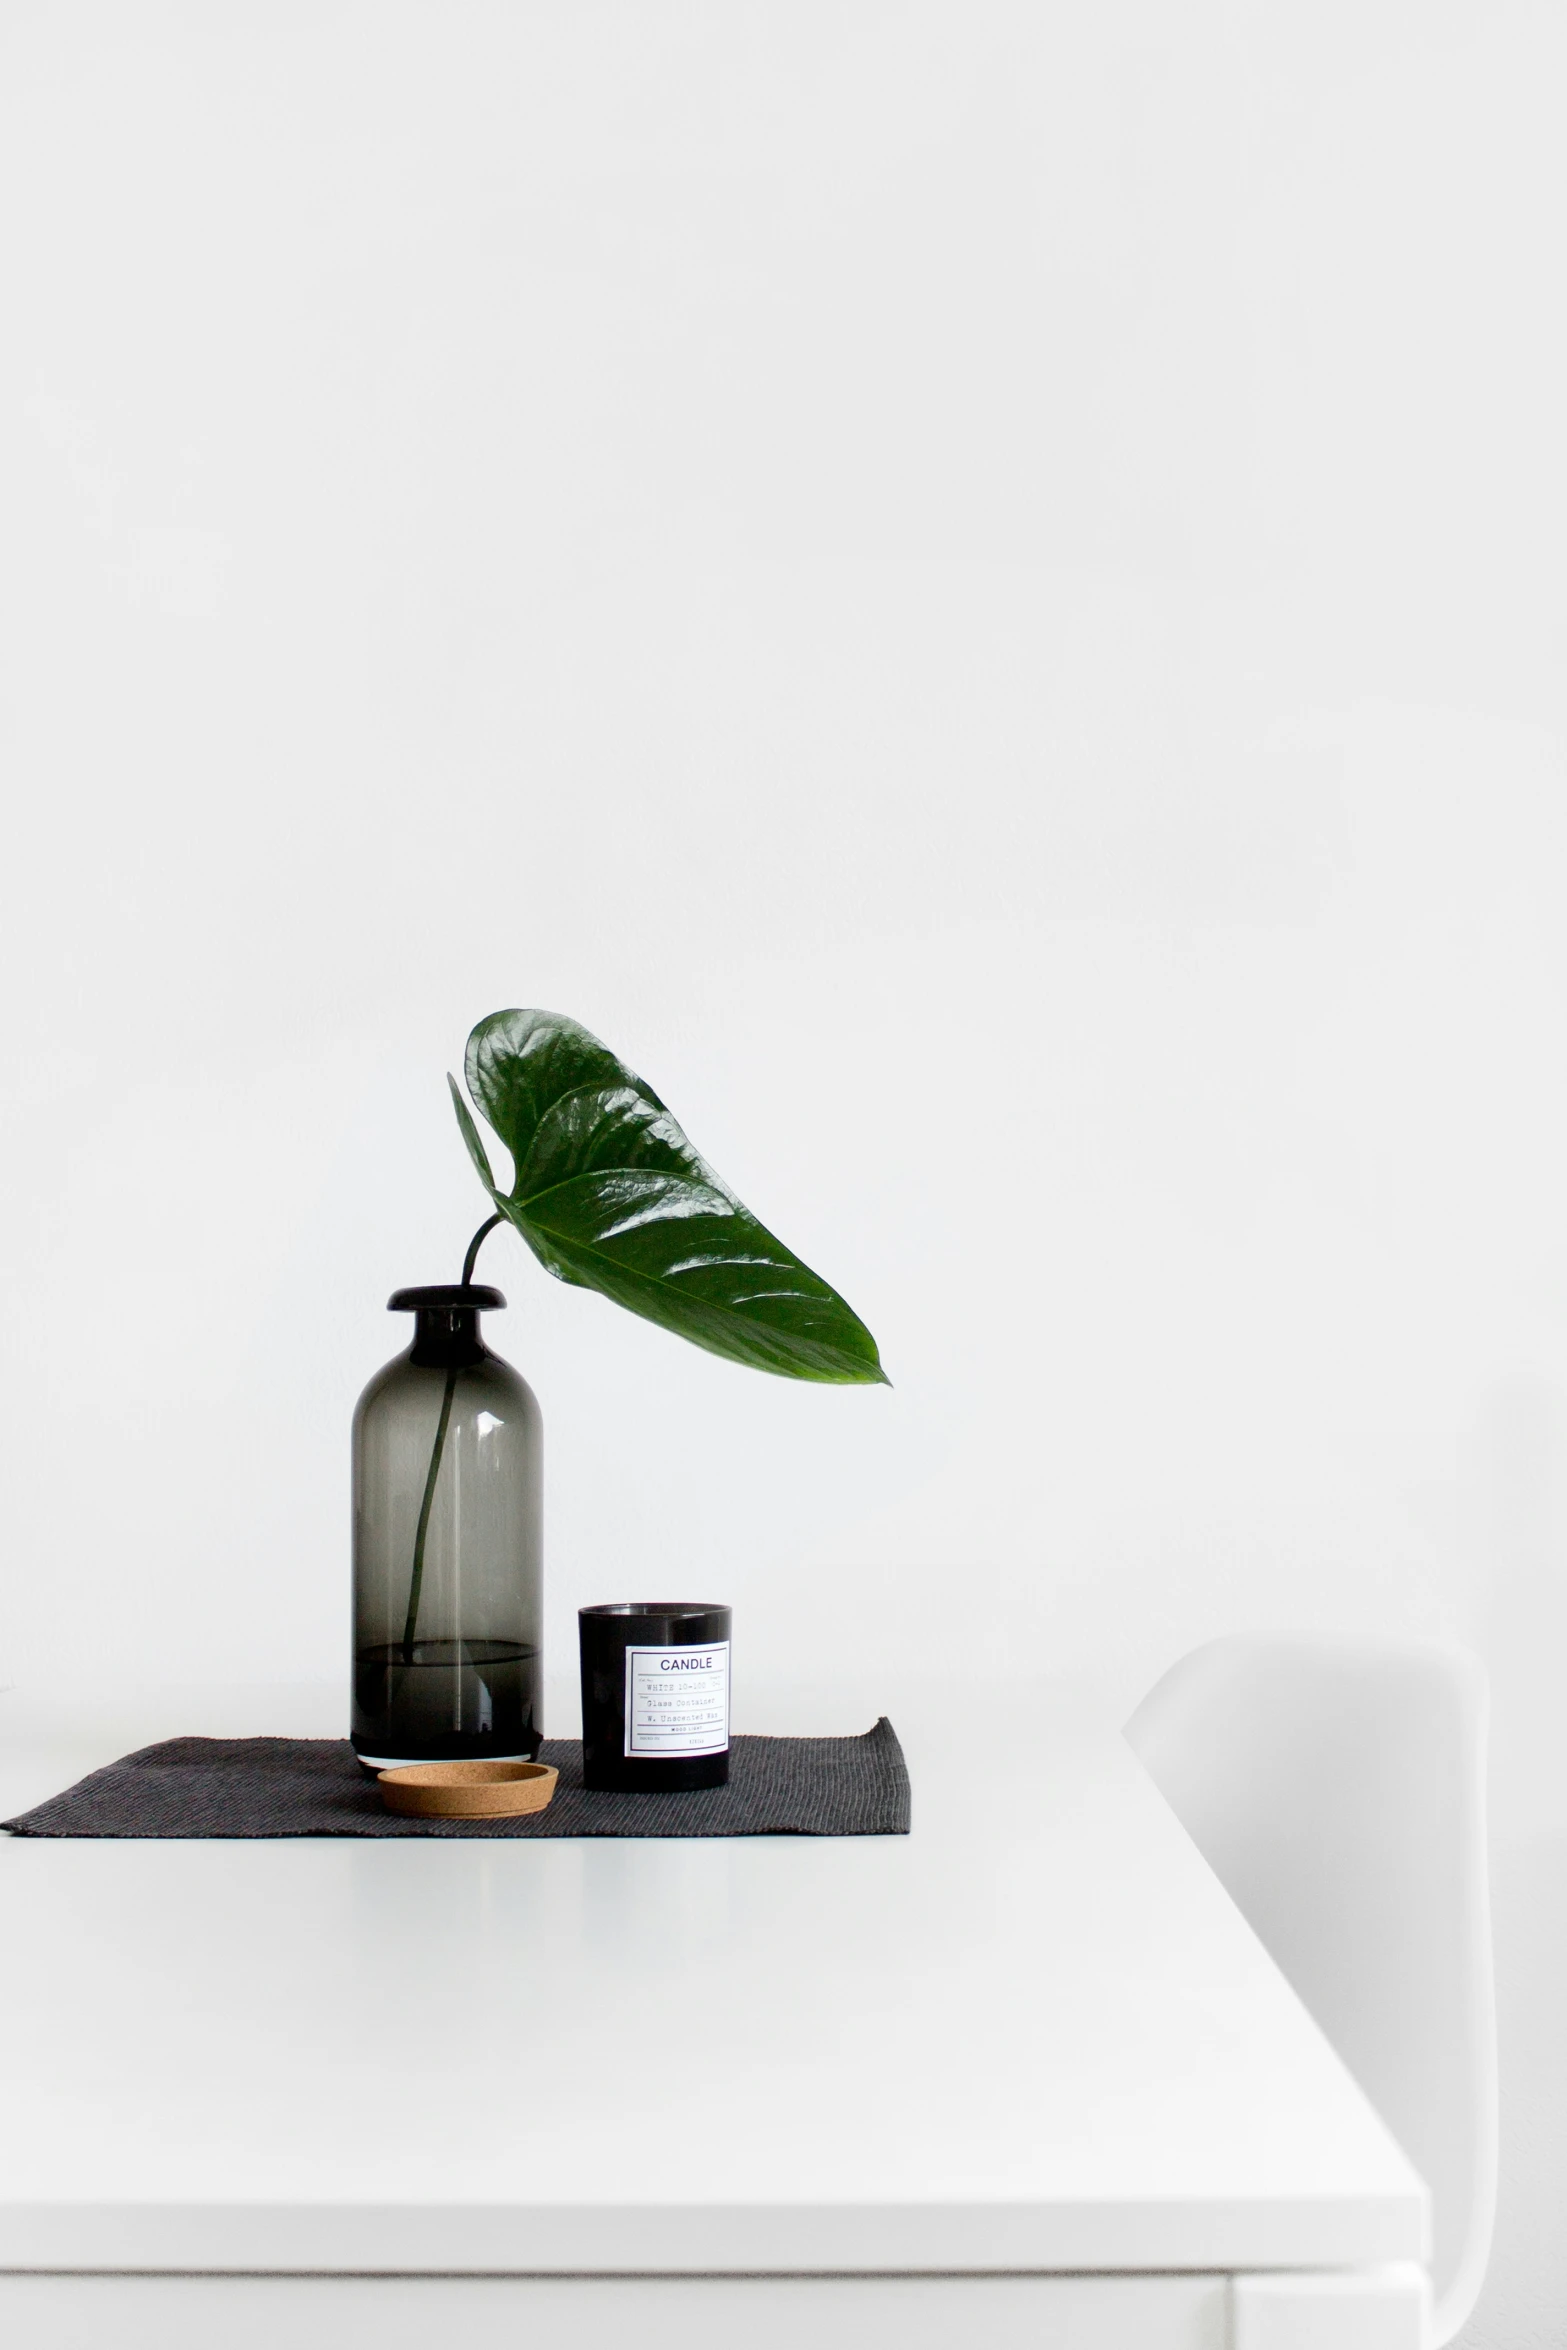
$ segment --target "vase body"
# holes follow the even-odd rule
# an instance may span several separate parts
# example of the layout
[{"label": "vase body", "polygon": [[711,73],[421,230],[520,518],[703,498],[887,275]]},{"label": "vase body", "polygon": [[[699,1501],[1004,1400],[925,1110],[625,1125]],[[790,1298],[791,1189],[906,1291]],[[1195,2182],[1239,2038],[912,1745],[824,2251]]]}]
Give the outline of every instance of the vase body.
[{"label": "vase body", "polygon": [[391,1306],[415,1313],[414,1343],[372,1379],[358,1402],[353,1423],[353,1671],[351,1741],[362,1763],[375,1768],[403,1762],[536,1757],[541,1740],[541,1596],[542,1430],[539,1408],[527,1384],[482,1340],[479,1312],[505,1303],[498,1291],[473,1286],[399,1291]]}]

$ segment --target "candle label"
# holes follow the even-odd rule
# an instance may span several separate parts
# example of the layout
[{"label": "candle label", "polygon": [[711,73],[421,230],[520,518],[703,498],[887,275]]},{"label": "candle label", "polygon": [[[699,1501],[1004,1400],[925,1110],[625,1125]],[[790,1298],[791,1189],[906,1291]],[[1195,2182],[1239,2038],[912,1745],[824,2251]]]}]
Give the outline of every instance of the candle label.
[{"label": "candle label", "polygon": [[729,1642],[699,1647],[628,1647],[625,1652],[625,1755],[680,1758],[724,1752],[729,1745]]}]

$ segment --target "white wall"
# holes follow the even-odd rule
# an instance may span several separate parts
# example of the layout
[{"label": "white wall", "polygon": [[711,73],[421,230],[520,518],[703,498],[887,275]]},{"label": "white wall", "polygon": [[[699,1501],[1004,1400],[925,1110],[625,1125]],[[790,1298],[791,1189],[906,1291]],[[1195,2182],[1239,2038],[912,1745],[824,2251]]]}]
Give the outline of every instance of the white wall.
[{"label": "white wall", "polygon": [[734,1598],[747,1653],[776,1661],[814,1607],[905,1668],[953,1623],[976,1670],[1088,1674],[1125,1707],[1174,1654],[1222,1627],[1319,1623],[1454,1632],[1493,1669],[1508,2166],[1496,2267],[1471,2345],[1544,2350],[1566,2330],[1567,1792],[1561,1725],[1567,1436],[1563,435],[1561,12],[1496,3],[1039,7],[1026,0],[502,0],[158,6],[11,0],[0,23],[4,841],[3,1676],[16,1684],[335,1673],[344,1642],[346,1421],[358,1385],[399,1340],[381,1305],[395,1282],[451,1277],[483,1208],[443,1097],[471,1021],[514,1001],[572,1011],[645,1072],[747,1201],[847,1293],[882,1339],[893,1393],[798,1389],[723,1366],[541,1276],[502,1235],[484,1261],[514,1300],[496,1335],[540,1390],[550,1434],[550,1639],[568,1667],[575,1605],[659,1583]]}]

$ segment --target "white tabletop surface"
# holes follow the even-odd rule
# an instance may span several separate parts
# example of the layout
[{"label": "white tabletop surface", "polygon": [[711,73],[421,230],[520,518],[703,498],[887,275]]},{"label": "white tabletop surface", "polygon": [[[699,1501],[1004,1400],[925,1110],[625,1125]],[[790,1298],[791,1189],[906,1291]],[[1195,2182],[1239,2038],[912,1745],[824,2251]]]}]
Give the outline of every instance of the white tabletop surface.
[{"label": "white tabletop surface", "polygon": [[[1329,2268],[1423,2256],[1426,2202],[1419,2182],[1101,1713],[1064,1690],[1012,1690],[986,1735],[952,1738],[952,1708],[916,1691],[882,1693],[912,1770],[915,1830],[907,1839],[130,1842],[0,1839],[0,2267],[591,2271]],[[190,1731],[335,1733],[335,1697],[254,1690],[84,1710],[0,1694],[0,1818],[148,1738]],[[831,1722],[802,1702],[798,1728],[867,1728],[875,1704]]]}]

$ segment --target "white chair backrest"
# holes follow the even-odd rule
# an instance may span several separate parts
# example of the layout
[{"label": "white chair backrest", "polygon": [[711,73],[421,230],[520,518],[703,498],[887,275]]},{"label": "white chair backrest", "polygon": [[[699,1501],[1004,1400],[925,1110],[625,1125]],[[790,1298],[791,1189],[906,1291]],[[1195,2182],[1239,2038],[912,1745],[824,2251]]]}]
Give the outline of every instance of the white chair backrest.
[{"label": "white chair backrest", "polygon": [[1126,1726],[1129,1742],[1206,1859],[1424,2179],[1432,2196],[1437,2344],[1449,2343],[1472,2311],[1489,2255],[1496,2171],[1496,2068],[1484,1814],[1486,1687],[1476,1660],[1435,1643],[1290,1636],[1245,1636],[1218,1640],[1185,1656],[1155,1686]]}]

